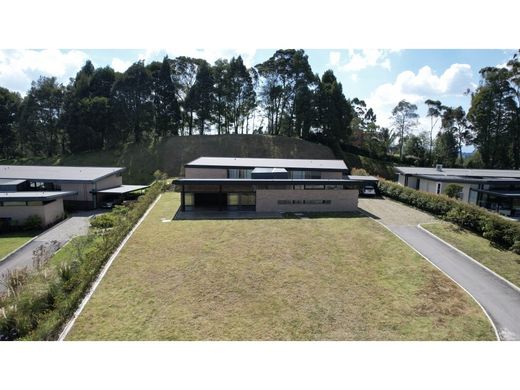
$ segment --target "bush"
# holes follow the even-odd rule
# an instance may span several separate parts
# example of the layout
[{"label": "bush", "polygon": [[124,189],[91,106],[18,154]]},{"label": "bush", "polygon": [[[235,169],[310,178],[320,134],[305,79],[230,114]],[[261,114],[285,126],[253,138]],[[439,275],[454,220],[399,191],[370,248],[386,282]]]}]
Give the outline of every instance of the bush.
[{"label": "bush", "polygon": [[31,340],[51,340],[57,338],[64,324],[74,312],[102,268],[113,252],[159,194],[167,187],[163,181],[158,181],[151,186],[143,196],[129,207],[114,213],[108,213],[96,223],[104,225],[114,222],[111,229],[105,230],[104,234],[95,235],[96,239],[84,238],[77,244],[71,243],[76,246],[68,261],[55,265],[51,262],[39,269],[34,269],[12,289],[14,293],[8,296],[0,297],[0,340],[26,339]]},{"label": "bush", "polygon": [[28,231],[35,230],[39,229],[43,227],[43,222],[40,216],[36,215],[32,215],[27,218],[24,223],[22,227],[22,229]]},{"label": "bush", "polygon": [[430,213],[450,222],[474,232],[489,240],[496,245],[520,254],[520,225],[516,222],[507,220],[497,214],[488,211],[480,207],[462,202],[444,195],[439,195],[418,191],[384,179],[380,179],[378,186],[381,193],[389,197]]},{"label": "bush", "polygon": [[451,198],[459,198],[459,194],[462,192],[463,188],[461,185],[451,183],[447,185],[444,190],[444,194]]},{"label": "bush", "polygon": [[361,168],[352,168],[351,173],[351,175],[358,176],[369,176],[369,174],[365,169]]},{"label": "bush", "polygon": [[90,226],[94,228],[103,229],[113,228],[117,221],[117,218],[111,213],[105,213],[107,214],[102,214],[95,217],[91,219]]}]

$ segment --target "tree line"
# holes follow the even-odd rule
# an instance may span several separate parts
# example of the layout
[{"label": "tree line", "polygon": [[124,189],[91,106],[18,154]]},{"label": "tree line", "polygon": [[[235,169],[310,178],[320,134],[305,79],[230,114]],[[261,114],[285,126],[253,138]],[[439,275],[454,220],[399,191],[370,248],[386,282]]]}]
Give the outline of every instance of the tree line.
[{"label": "tree line", "polygon": [[250,68],[246,67],[241,57],[217,60],[212,66],[205,60],[187,57],[164,58],[162,62],[155,61],[145,65],[143,61],[134,62],[123,74],[109,67],[95,68],[89,60],[67,85],[60,84],[55,77],[41,77],[33,82],[25,97],[4,88],[0,88],[0,120],[1,154],[3,158],[35,156],[50,156],[79,152],[112,148],[128,142],[154,141],[163,137],[199,134],[238,134],[251,133],[292,136],[310,139],[315,132],[327,139],[346,142],[350,133],[349,126],[352,116],[350,104],[332,71],[327,71],[321,78],[312,72],[307,56],[303,50],[278,50],[269,60]]},{"label": "tree line", "polygon": [[[202,59],[186,57],[167,58],[147,64],[139,60],[123,72],[117,72],[109,66],[96,68],[88,60],[67,85],[60,84],[55,77],[41,77],[33,83],[23,99],[19,94],[0,87],[0,155],[4,158],[60,155],[79,152],[114,148],[129,142],[154,142],[165,137],[213,134],[264,134],[296,137],[346,150],[351,150],[374,157],[419,165],[431,165],[440,162],[450,167],[465,163],[492,168],[520,167],[520,137],[519,122],[520,90],[519,61],[516,54],[505,68],[485,68],[480,71],[482,82],[471,94],[471,106],[467,113],[460,107],[447,107],[439,101],[426,100],[431,126],[429,130],[417,133],[418,123],[417,106],[406,101],[399,102],[392,112],[392,127],[379,127],[374,111],[358,98],[346,98],[341,84],[330,69],[320,76],[314,73],[303,50],[277,50],[267,61],[248,68],[240,56],[217,60],[213,65]],[[469,160],[464,158],[462,147],[473,142],[478,152]],[[433,131],[437,126],[440,130],[434,140]]]},{"label": "tree line", "polygon": [[[400,159],[416,165],[430,165],[441,163],[449,167],[459,167],[499,169],[520,169],[520,59],[517,52],[504,67],[484,67],[479,72],[481,79],[479,85],[474,91],[466,91],[466,94],[471,96],[471,103],[467,113],[461,106],[453,107],[443,105],[440,101],[428,99],[424,102],[428,108],[427,116],[430,120],[430,128],[417,134],[412,133],[418,126],[417,106],[406,101],[399,102],[392,112],[394,136],[397,142]],[[475,145],[475,152],[465,159],[462,146],[469,144]],[[433,132],[436,127],[440,129],[434,139]]]}]

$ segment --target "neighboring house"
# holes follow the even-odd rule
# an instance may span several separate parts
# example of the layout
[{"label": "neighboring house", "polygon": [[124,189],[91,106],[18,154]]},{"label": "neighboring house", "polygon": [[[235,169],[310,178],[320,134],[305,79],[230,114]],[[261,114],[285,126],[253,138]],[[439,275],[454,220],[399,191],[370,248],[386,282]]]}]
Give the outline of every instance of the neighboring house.
[{"label": "neighboring house", "polygon": [[23,192],[8,192],[0,193],[0,227],[5,228],[12,226],[23,225],[29,217],[38,216],[43,227],[50,225],[64,218],[63,197],[74,195],[76,193],[69,191],[25,191]]},{"label": "neighboring house", "polygon": [[348,168],[342,160],[314,160],[292,159],[247,158],[208,157],[201,157],[185,165],[185,178],[174,180],[175,185],[181,188],[181,211],[214,210],[246,210],[260,212],[336,212],[357,210],[359,187],[369,180],[377,182],[377,178],[365,177],[361,180],[353,179],[348,176]]},{"label": "neighboring house", "polygon": [[73,210],[84,210],[97,208],[102,202],[123,196],[125,194],[143,189],[148,186],[131,186],[122,184],[122,172],[126,169],[119,167],[83,167],[61,166],[34,166],[0,165],[0,216],[3,225],[10,224],[18,224],[24,219],[31,215],[40,215],[44,226],[54,223],[64,215],[64,209]]},{"label": "neighboring house", "polygon": [[480,206],[500,213],[507,216],[520,217],[520,170],[463,169],[449,168],[444,168],[440,164],[434,168],[402,167],[396,167],[398,174],[398,181],[401,185],[419,190],[436,194],[444,193],[446,186],[451,183],[460,185],[462,189],[459,197],[462,201]]}]

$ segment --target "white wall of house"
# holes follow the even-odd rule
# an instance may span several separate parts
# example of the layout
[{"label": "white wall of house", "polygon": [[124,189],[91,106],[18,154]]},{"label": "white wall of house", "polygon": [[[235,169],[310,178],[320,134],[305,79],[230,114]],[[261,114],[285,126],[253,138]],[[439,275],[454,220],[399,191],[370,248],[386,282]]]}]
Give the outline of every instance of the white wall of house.
[{"label": "white wall of house", "polygon": [[13,224],[23,225],[28,217],[35,215],[40,217],[44,226],[49,225],[63,218],[64,214],[63,201],[62,199],[57,199],[54,201],[43,205],[33,206],[4,206],[0,207],[0,218],[10,218]]},{"label": "white wall of house", "polygon": [[60,184],[62,191],[74,191],[78,194],[65,197],[65,200],[78,201],[86,201],[91,202],[95,199],[91,192],[95,190],[99,190],[116,187],[122,185],[122,176],[120,175],[114,174],[100,180],[96,184],[92,183],[64,183]]},{"label": "white wall of house", "polygon": [[[256,191],[256,212],[341,212],[343,211],[352,212],[357,210],[359,190],[347,190],[342,189],[334,190],[259,190]],[[330,204],[306,204],[302,203],[296,204],[282,204],[278,203],[279,200],[284,201],[314,200],[318,201],[323,200],[330,200]]]},{"label": "white wall of house", "polygon": [[398,176],[398,183],[404,186],[405,184],[405,175],[399,173]]},{"label": "white wall of house", "polygon": [[100,190],[110,188],[117,187],[122,185],[122,177],[123,176],[114,174],[100,180],[96,183],[97,190]]}]

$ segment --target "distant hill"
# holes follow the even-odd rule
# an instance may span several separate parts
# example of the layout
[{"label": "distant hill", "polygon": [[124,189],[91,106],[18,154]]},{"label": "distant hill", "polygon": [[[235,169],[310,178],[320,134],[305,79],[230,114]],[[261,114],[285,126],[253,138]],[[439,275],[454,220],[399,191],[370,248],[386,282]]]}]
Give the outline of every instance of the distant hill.
[{"label": "distant hill", "polygon": [[88,166],[127,166],[123,181],[128,184],[148,183],[153,180],[153,173],[158,169],[167,173],[171,176],[181,175],[183,165],[201,156],[228,157],[245,157],[331,159],[335,158],[333,152],[326,146],[305,141],[300,139],[278,136],[256,135],[204,135],[206,136],[172,137],[154,145],[129,144],[117,149],[102,151],[87,152],[52,158],[34,158],[0,161],[0,164],[24,164]]},{"label": "distant hill", "polygon": [[[121,166],[128,167],[124,175],[124,182],[128,184],[150,183],[153,179],[153,174],[158,168],[170,176],[178,176],[183,174],[182,167],[187,163],[201,156],[230,157],[289,158],[322,159],[332,159],[337,158],[329,147],[295,138],[279,136],[257,135],[204,135],[206,136],[171,137],[153,145],[137,144],[129,144],[117,149],[102,151],[87,152],[52,158],[34,158],[0,161],[0,164],[23,164],[89,166]],[[343,158],[349,168],[365,168],[369,173],[391,178],[393,177],[393,168],[385,163],[380,161],[349,153],[343,153]]]}]

